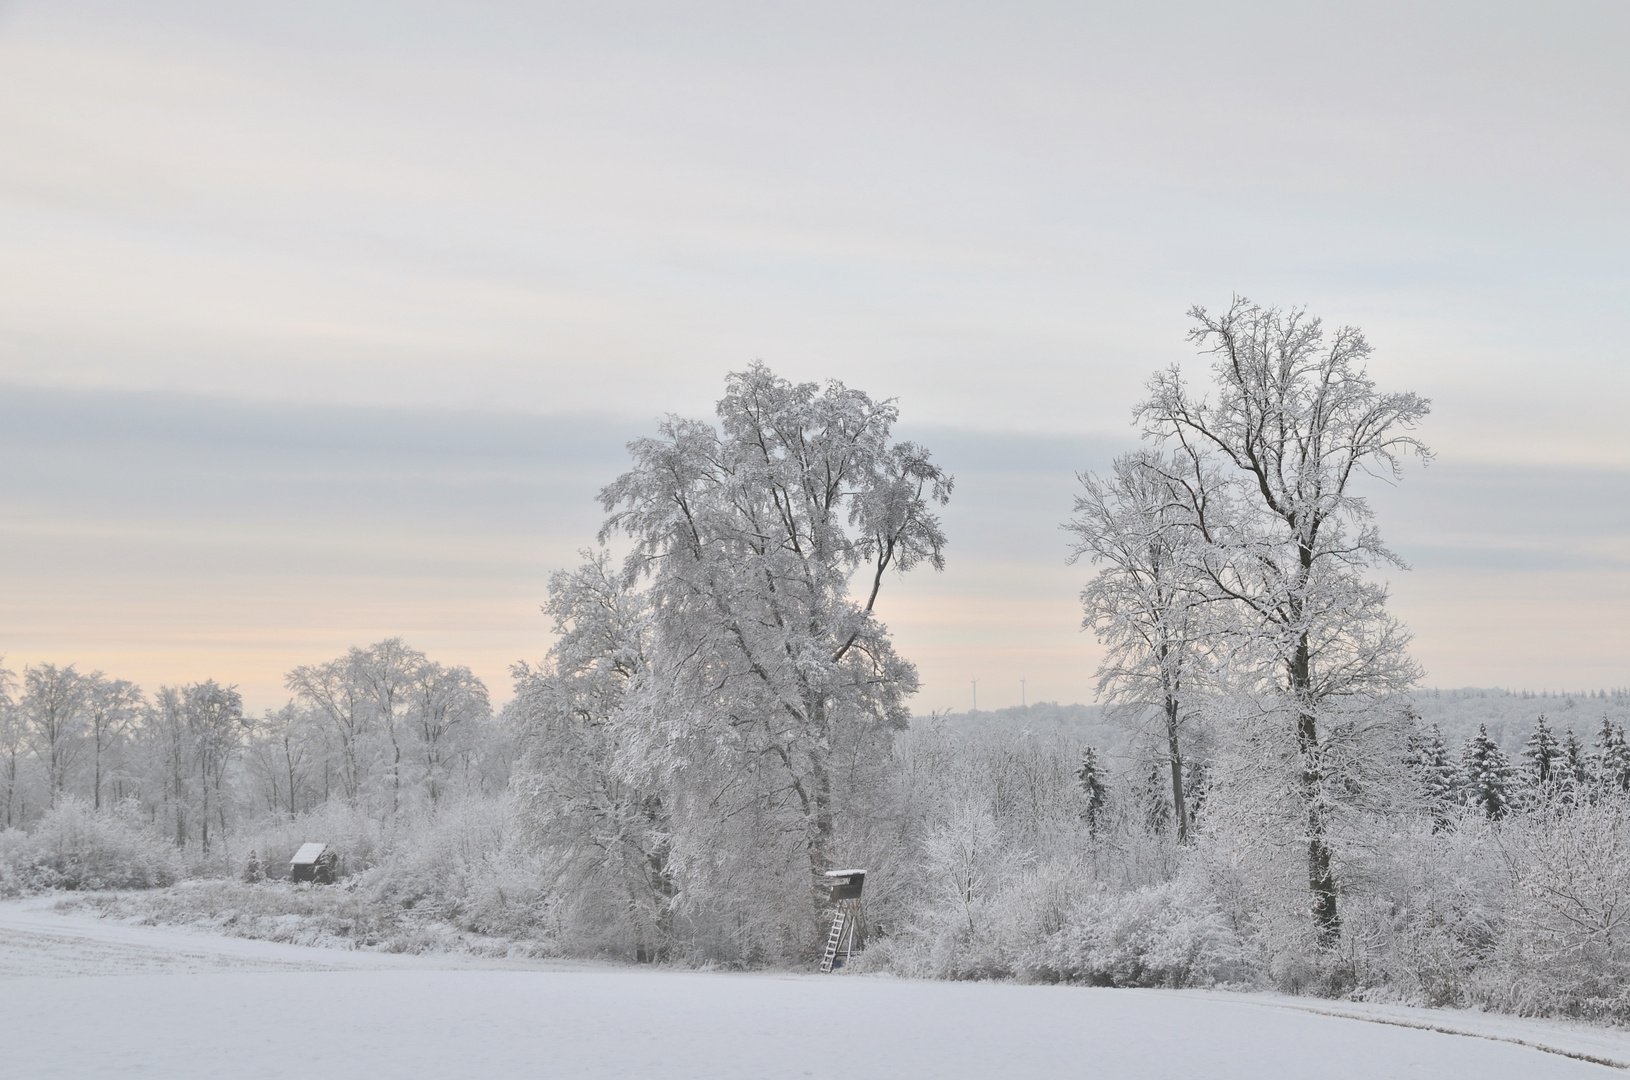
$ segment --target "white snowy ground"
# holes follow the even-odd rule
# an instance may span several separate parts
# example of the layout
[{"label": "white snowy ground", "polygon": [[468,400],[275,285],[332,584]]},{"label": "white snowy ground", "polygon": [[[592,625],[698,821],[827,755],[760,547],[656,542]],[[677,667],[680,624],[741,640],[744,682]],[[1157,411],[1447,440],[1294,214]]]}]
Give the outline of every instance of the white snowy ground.
[{"label": "white snowy ground", "polygon": [[[0,1078],[158,1077],[173,1080],[330,1075],[348,1077],[610,1078],[929,1077],[939,1080],[1003,1077],[1368,1080],[1397,1077],[1543,1080],[1619,1075],[1630,1060],[1630,1034],[1474,1014],[1310,1001],[1272,996],[906,981],[882,978],[668,972],[582,965],[398,956],[306,948],[60,915],[38,903],[0,903]],[[1464,1031],[1452,1035],[1405,1024]],[[1562,1054],[1612,1061],[1617,1068]]]}]

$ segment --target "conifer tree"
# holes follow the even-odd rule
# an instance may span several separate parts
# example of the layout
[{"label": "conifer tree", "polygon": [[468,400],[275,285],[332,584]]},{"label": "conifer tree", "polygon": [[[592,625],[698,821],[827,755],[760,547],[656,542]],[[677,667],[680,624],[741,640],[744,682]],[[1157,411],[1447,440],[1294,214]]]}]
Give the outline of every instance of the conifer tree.
[{"label": "conifer tree", "polygon": [[1095,748],[1089,746],[1083,750],[1080,768],[1077,773],[1078,782],[1084,797],[1083,820],[1087,823],[1090,835],[1095,836],[1107,799],[1107,789],[1103,776],[1103,771]]},{"label": "conifer tree", "polygon": [[1588,786],[1593,780],[1588,754],[1572,728],[1566,730],[1561,743],[1560,758],[1554,767],[1557,771],[1560,782],[1570,789],[1574,789]]},{"label": "conifer tree", "polygon": [[1187,804],[1189,823],[1191,827],[1204,810],[1207,792],[1207,772],[1205,760],[1200,758],[1192,758],[1185,762],[1183,773],[1183,783]]},{"label": "conifer tree", "polygon": [[1511,792],[1512,768],[1504,752],[1487,736],[1486,725],[1480,725],[1479,733],[1467,743],[1462,756],[1462,767],[1465,779],[1466,804],[1479,808],[1488,818],[1499,818],[1508,813],[1512,806]]},{"label": "conifer tree", "polygon": [[1544,714],[1540,714],[1533,732],[1522,755],[1528,764],[1522,777],[1528,787],[1543,787],[1557,779],[1558,765],[1562,751],[1557,739],[1548,725]]},{"label": "conifer tree", "polygon": [[1593,749],[1593,763],[1597,782],[1607,788],[1621,791],[1630,790],[1630,751],[1622,725],[1616,726],[1605,715]]},{"label": "conifer tree", "polygon": [[1429,733],[1415,732],[1409,735],[1405,763],[1417,777],[1427,808],[1433,819],[1435,832],[1447,829],[1453,822],[1455,805],[1459,802],[1461,784],[1457,769],[1448,751],[1439,727],[1435,723]]}]

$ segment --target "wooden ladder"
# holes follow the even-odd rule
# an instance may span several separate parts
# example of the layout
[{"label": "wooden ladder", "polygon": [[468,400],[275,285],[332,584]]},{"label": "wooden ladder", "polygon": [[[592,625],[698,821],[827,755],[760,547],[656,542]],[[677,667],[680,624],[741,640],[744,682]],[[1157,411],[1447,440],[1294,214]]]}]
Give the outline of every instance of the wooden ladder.
[{"label": "wooden ladder", "polygon": [[848,922],[848,914],[840,908],[835,915],[823,957],[820,969],[820,973],[830,973],[833,969]]}]

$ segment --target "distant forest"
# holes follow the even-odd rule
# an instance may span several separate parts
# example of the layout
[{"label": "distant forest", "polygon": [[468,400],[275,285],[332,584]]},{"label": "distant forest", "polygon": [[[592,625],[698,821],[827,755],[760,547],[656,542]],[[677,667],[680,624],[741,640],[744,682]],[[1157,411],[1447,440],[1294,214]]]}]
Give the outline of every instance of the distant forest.
[{"label": "distant forest", "polygon": [[[1425,688],[1405,692],[1424,727],[1438,726],[1448,744],[1463,747],[1485,726],[1488,737],[1509,756],[1519,756],[1532,733],[1535,720],[1543,714],[1558,731],[1573,728],[1582,740],[1592,738],[1604,719],[1619,727],[1630,723],[1630,689],[1559,692],[1466,687],[1451,689]],[[1157,736],[1149,716],[1107,717],[1103,705],[1038,702],[1029,706],[977,711],[945,711],[917,717],[915,725],[939,723],[954,732],[972,733],[987,729],[1010,731],[1029,730],[1066,733],[1087,745],[1096,746],[1109,762],[1130,762],[1138,757],[1140,740],[1145,744]]]}]

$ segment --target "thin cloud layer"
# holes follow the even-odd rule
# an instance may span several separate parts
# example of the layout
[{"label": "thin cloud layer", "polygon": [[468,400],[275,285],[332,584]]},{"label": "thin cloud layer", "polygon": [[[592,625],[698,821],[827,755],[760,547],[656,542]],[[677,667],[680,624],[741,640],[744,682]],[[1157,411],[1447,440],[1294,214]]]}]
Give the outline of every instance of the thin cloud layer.
[{"label": "thin cloud layer", "polygon": [[1131,443],[1130,411],[1152,369],[1189,358],[1183,311],[1240,292],[1365,327],[1381,385],[1430,395],[1437,464],[1378,497],[1384,530],[1417,570],[1393,584],[1432,682],[1623,686],[1624,484],[1630,441],[1618,414],[1630,388],[1619,325],[1630,278],[1630,82],[1618,51],[1630,18],[1617,3],[1298,6],[826,5],[817,10],[659,5],[75,3],[0,8],[0,370],[9,422],[1,649],[14,657],[78,658],[152,682],[215,675],[273,697],[287,663],[393,633],[470,660],[500,686],[505,663],[542,652],[541,583],[594,532],[593,493],[621,467],[621,443],[662,412],[707,415],[726,371],[761,357],[790,378],[834,378],[889,397],[959,477],[948,574],[909,582],[886,617],[925,674],[924,707],[961,706],[975,676],[989,705],[1026,678],[1032,697],[1088,698],[1094,647],[1077,631],[1074,595],[1088,571],[1061,565],[1073,475]]}]

